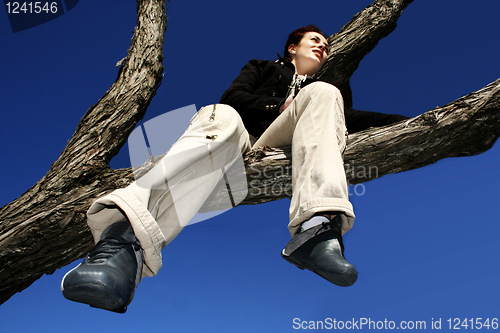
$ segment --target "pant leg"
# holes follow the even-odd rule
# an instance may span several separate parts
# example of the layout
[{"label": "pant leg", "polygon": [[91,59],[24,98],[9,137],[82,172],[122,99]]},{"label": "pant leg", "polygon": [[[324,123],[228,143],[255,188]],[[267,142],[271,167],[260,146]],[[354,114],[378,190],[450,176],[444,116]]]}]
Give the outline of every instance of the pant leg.
[{"label": "pant leg", "polygon": [[254,145],[254,147],[268,146],[275,147],[280,147],[292,145],[292,179],[293,193],[289,212],[290,216],[289,230],[292,235],[296,232],[301,223],[310,218],[317,212],[339,211],[344,213],[348,217],[343,224],[343,233],[351,228],[355,217],[352,205],[349,201],[347,184],[342,155],[345,149],[347,132],[344,119],[343,100],[339,90],[331,84],[320,82],[315,82],[303,88],[290,105],[269,127]]},{"label": "pant leg", "polygon": [[162,265],[161,249],[174,239],[196,214],[222,178],[225,170],[241,157],[241,153],[250,149],[249,136],[238,113],[230,106],[218,104],[204,107],[192,118],[190,126],[157,165],[145,175],[125,188],[116,190],[109,194],[96,200],[87,212],[88,224],[92,231],[94,239],[97,243],[102,232],[111,224],[127,217],[131,224],[144,252],[145,263],[144,276],[155,276]]}]

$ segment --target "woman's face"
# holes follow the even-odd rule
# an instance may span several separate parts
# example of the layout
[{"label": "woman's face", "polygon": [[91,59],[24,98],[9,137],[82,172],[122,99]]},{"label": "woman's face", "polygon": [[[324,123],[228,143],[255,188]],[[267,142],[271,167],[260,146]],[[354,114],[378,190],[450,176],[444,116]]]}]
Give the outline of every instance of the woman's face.
[{"label": "woman's face", "polygon": [[292,62],[295,66],[296,70],[299,75],[311,75],[318,71],[327,60],[328,52],[328,47],[327,40],[320,34],[316,32],[307,32],[300,41],[298,45],[290,44],[289,51],[292,58]]}]

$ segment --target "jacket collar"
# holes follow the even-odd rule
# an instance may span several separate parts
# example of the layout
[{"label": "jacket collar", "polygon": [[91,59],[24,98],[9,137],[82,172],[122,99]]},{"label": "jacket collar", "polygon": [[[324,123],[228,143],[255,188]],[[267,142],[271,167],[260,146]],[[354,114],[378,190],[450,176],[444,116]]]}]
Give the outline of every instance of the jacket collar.
[{"label": "jacket collar", "polygon": [[277,53],[277,55],[278,59],[274,62],[280,64],[282,63],[285,66],[292,68],[295,72],[295,67],[292,62],[282,57],[281,57],[279,53]]}]

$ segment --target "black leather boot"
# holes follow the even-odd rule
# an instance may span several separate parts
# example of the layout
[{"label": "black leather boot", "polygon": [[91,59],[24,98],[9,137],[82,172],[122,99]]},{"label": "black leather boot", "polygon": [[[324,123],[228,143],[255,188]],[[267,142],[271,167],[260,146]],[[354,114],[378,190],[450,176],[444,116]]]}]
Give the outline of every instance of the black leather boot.
[{"label": "black leather boot", "polygon": [[358,273],[352,264],[347,261],[344,256],[344,247],[342,237],[342,218],[340,214],[336,214],[331,216],[330,222],[321,224],[301,232],[297,232],[282,251],[282,257],[286,260],[302,270],[307,269],[319,275],[334,284],[345,287],[353,285],[357,279]]},{"label": "black leather boot", "polygon": [[94,307],[121,313],[125,312],[128,304],[132,301],[136,287],[141,278],[143,263],[143,255],[142,250],[130,224],[127,220],[112,224],[103,232],[98,243],[94,247],[80,265],[68,272],[64,277],[61,284],[63,296],[70,300],[87,304]]}]

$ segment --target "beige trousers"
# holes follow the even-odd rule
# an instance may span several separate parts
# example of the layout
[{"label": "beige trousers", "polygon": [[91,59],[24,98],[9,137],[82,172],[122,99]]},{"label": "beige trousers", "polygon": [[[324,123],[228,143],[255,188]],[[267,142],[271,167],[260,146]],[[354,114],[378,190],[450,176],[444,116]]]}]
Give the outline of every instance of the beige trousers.
[{"label": "beige trousers", "polygon": [[[161,267],[161,249],[176,237],[195,215],[224,175],[224,171],[236,161],[241,160],[241,154],[251,149],[249,136],[238,113],[228,105],[217,104],[204,107],[191,119],[191,125],[156,166],[144,176],[124,189],[119,189],[96,200],[87,213],[89,225],[96,243],[104,230],[111,224],[123,219],[125,214],[131,224],[144,252],[145,265],[142,276],[155,276]],[[324,82],[315,82],[303,88],[290,105],[266,130],[252,147],[282,147],[292,145],[292,183],[293,193],[289,212],[290,220],[288,227],[292,236],[301,224],[319,212],[336,211],[343,212],[348,218],[343,227],[343,233],[351,229],[355,216],[349,199],[342,154],[345,149],[347,132],[345,125],[342,96],[337,88]]]}]

